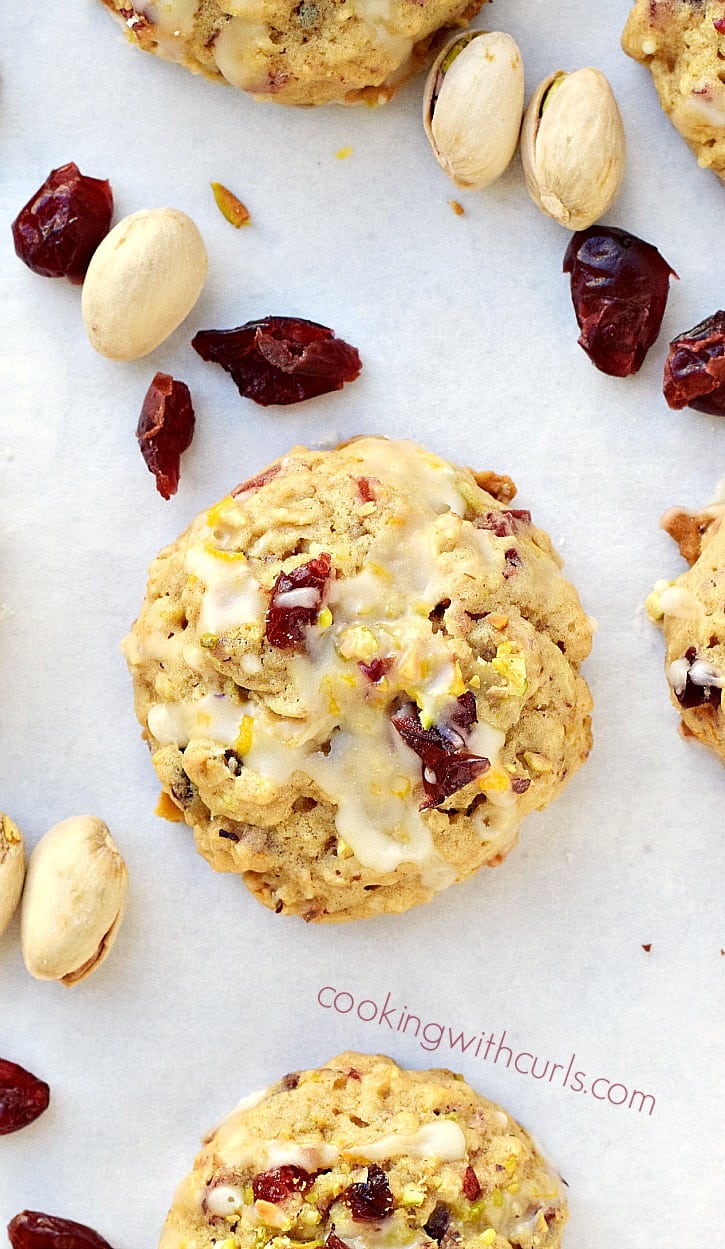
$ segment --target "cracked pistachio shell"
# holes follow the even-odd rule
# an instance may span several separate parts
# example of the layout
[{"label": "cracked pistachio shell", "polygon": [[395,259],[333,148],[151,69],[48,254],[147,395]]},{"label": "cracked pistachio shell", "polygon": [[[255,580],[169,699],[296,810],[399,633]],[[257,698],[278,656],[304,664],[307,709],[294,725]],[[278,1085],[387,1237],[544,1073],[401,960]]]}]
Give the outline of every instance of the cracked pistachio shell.
[{"label": "cracked pistachio shell", "polygon": [[18,828],[7,815],[0,813],[0,935],[6,930],[20,901],[25,873],[25,851],[23,837]]},{"label": "cracked pistachio shell", "polygon": [[115,940],[126,906],[128,887],[127,869],[107,826],[92,815],[69,818],[51,828],[36,846],[30,857],[21,913],[21,946],[27,970],[36,978],[55,980],[71,985],[85,978],[104,960]]},{"label": "cracked pistachio shell", "polygon": [[166,340],[190,313],[201,293],[207,274],[208,262],[206,248],[197,226],[185,213],[172,208],[137,211],[119,222],[102,241],[92,257],[82,289],[82,315],[91,344],[100,354],[113,360],[128,361],[145,356]]},{"label": "cracked pistachio shell", "polygon": [[618,193],[625,167],[625,136],[620,112],[608,79],[596,68],[585,68],[569,74],[559,70],[540,84],[530,101],[525,114],[521,138],[521,154],[528,192],[542,211],[573,231],[583,230],[595,223],[608,209]]},{"label": "cracked pistachio shell", "polygon": [[424,125],[436,159],[455,184],[463,188],[482,188],[493,182],[505,171],[514,154],[520,130],[524,96],[524,71],[519,47],[509,35],[499,32],[471,32],[455,37],[444,47],[430,70],[424,92]]}]

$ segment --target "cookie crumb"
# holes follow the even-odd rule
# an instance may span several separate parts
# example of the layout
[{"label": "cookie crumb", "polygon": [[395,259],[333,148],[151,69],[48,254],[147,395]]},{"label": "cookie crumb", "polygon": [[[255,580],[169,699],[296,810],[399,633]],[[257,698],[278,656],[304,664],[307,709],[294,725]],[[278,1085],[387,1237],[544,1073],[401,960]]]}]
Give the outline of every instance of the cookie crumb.
[{"label": "cookie crumb", "polygon": [[460,216],[464,215],[465,211],[463,207],[458,200],[449,200],[448,203],[455,215]]},{"label": "cookie crumb", "polygon": [[645,952],[649,953],[650,952],[652,947],[652,943],[651,943],[642,944],[642,948]]}]

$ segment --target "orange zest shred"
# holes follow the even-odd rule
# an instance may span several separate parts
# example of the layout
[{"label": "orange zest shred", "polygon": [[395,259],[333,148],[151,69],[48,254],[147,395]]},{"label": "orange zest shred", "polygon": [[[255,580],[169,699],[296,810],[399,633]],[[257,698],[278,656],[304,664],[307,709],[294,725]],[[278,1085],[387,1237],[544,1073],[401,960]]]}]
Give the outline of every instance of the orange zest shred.
[{"label": "orange zest shred", "polygon": [[212,182],[210,185],[214,195],[215,201],[221,213],[230,224],[237,228],[249,223],[251,219],[247,208],[229,189],[219,182]]}]

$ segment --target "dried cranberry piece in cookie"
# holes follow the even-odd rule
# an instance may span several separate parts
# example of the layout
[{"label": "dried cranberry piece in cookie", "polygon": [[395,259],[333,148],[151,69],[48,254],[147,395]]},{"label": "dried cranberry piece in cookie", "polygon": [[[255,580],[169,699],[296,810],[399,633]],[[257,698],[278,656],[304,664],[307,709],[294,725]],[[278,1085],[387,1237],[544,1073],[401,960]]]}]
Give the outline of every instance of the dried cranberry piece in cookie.
[{"label": "dried cranberry piece in cookie", "polygon": [[32,1122],[42,1114],[48,1106],[50,1098],[49,1086],[44,1082],[18,1064],[0,1058],[0,1134],[7,1134],[19,1130]]},{"label": "dried cranberry piece in cookie", "polygon": [[683,658],[675,661],[670,666],[668,676],[675,696],[683,709],[690,709],[708,705],[719,707],[722,701],[722,690],[725,685],[725,675],[721,674],[708,662],[697,658],[697,649],[693,646],[688,648]]},{"label": "dried cranberry piece in cookie", "polygon": [[357,665],[367,679],[373,684],[379,683],[386,675],[394,663],[394,658],[391,656],[387,657],[378,657],[374,658],[369,662],[359,661]]},{"label": "dried cranberry piece in cookie", "polygon": [[25,1210],[13,1218],[7,1228],[9,1241],[13,1249],[111,1249],[110,1244],[90,1227],[64,1218],[45,1214],[41,1212]]},{"label": "dried cranberry piece in cookie", "polygon": [[242,395],[261,405],[287,405],[343,388],[343,384],[358,378],[362,365],[356,349],[334,335],[333,330],[314,322],[292,317],[267,317],[227,331],[199,331],[192,341],[192,346],[205,360],[218,363],[229,372]]},{"label": "dried cranberry piece in cookie", "polygon": [[665,365],[663,389],[665,399],[671,408],[680,409],[686,406],[713,415],[725,415],[725,311],[719,310],[690,330],[684,332],[672,340]]},{"label": "dried cranberry piece in cookie", "polygon": [[444,1237],[448,1229],[450,1222],[450,1213],[448,1209],[444,1204],[439,1202],[434,1208],[427,1222],[423,1229],[430,1238],[440,1244]]},{"label": "dried cranberry piece in cookie", "polygon": [[678,276],[653,245],[621,229],[603,226],[593,226],[574,234],[565,253],[563,269],[571,274],[571,295],[581,333],[578,341],[598,369],[612,376],[628,376],[639,370],[649,349],[658,335],[668,295],[670,276]]},{"label": "dried cranberry piece in cookie", "polygon": [[160,372],[155,375],[145,397],[136,433],[142,455],[149,469],[155,475],[157,491],[167,500],[177,491],[180,472],[180,455],[190,446],[193,436],[195,419],[188,387],[182,382],[176,381],[169,375]]},{"label": "dried cranberry piece in cookie", "polygon": [[377,1221],[383,1219],[393,1212],[394,1198],[389,1186],[387,1175],[379,1165],[372,1164],[368,1167],[366,1181],[352,1184],[341,1194],[341,1198],[349,1207],[354,1221]]},{"label": "dried cranberry piece in cookie", "polygon": [[469,1201],[474,1201],[481,1195],[481,1187],[475,1172],[473,1168],[469,1165],[466,1169],[462,1184],[462,1191]]},{"label": "dried cranberry piece in cookie", "polygon": [[423,784],[426,797],[419,809],[423,811],[436,806],[465,786],[485,773],[490,767],[490,761],[485,757],[472,754],[461,748],[462,737],[446,725],[424,729],[420,722],[419,711],[411,704],[391,716],[393,726],[405,742],[421,759]]},{"label": "dried cranberry piece in cookie", "polygon": [[305,1170],[293,1164],[289,1164],[273,1168],[257,1174],[252,1181],[252,1189],[255,1200],[264,1200],[274,1204],[279,1204],[295,1193],[304,1193],[310,1186],[314,1178]]},{"label": "dried cranberry piece in cookie", "polygon": [[325,587],[331,571],[331,556],[324,553],[289,572],[280,573],[274,584],[266,617],[265,635],[270,644],[279,649],[292,649],[304,643],[304,628],[316,622],[323,599]]},{"label": "dried cranberry piece in cookie", "polygon": [[45,182],[22,209],[12,226],[16,254],[33,271],[43,276],[56,277],[66,276],[72,284],[82,284],[94,251],[109,231],[113,210],[113,198],[109,181],[83,176],[75,163],[71,162],[51,172]]},{"label": "dried cranberry piece in cookie", "polygon": [[474,523],[475,527],[491,531],[498,537],[510,536],[514,534],[520,526],[526,526],[531,525],[531,513],[526,509],[504,509],[498,512],[487,512],[477,517]]}]

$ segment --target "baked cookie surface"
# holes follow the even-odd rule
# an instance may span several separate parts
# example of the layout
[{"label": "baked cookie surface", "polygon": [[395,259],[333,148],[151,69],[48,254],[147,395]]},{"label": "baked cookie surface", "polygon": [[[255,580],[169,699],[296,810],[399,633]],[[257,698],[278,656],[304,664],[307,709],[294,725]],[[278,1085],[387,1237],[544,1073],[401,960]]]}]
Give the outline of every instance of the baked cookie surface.
[{"label": "baked cookie surface", "polygon": [[546,806],[587,755],[590,744],[590,694],[578,670],[592,643],[589,623],[546,535],[532,525],[529,512],[505,507],[515,489],[510,480],[455,467],[411,443],[367,436],[330,451],[294,450],[200,516],[152,565],[144,607],[123,648],[134,678],[136,710],[167,798],[194,830],[197,848],[216,870],[240,872],[251,891],[268,907],[312,919],[341,920],[406,909],[507,855],[525,814]]},{"label": "baked cookie surface", "polygon": [[673,704],[681,714],[684,734],[698,738],[713,749],[725,764],[725,588],[725,503],[718,503],[697,513],[673,509],[663,517],[662,524],[675,540],[691,567],[674,580],[658,582],[647,601],[648,614],[663,629],[666,645],[666,672]]},{"label": "baked cookie surface", "polygon": [[362,100],[383,103],[393,95],[397,86],[426,62],[438,33],[468,23],[486,0],[301,0],[137,0],[133,5],[123,0],[102,0],[124,22],[133,40],[143,49],[240,88],[259,98],[295,105],[311,105],[332,102],[354,103]]},{"label": "baked cookie surface", "polygon": [[388,1058],[347,1052],[317,1070],[292,1073],[268,1089],[247,1099],[207,1138],[190,1174],[179,1185],[158,1249],[291,1249],[392,1249],[456,1249],[557,1249],[567,1217],[563,1180],[546,1164],[526,1132],[502,1109],[478,1095],[458,1076],[447,1070],[405,1071]]},{"label": "baked cookie surface", "polygon": [[723,59],[725,55],[725,6],[721,0],[636,0],[623,32],[622,45],[627,54],[646,65],[651,72],[663,109],[697,156],[698,163],[725,178],[725,85],[722,80]]}]

